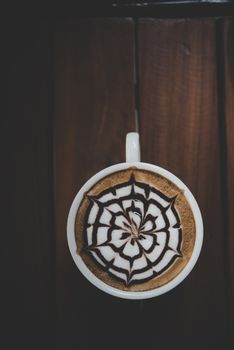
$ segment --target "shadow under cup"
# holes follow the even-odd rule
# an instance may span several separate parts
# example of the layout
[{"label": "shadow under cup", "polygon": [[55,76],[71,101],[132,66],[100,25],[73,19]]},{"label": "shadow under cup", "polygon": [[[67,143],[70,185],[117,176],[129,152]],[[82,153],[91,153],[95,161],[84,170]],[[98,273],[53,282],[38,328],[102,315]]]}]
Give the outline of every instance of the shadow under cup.
[{"label": "shadow under cup", "polygon": [[80,270],[89,281],[99,288],[108,293],[119,297],[133,299],[141,299],[153,297],[166,292],[178,285],[189,273],[197,261],[201,248],[203,236],[203,228],[201,214],[195,199],[187,187],[174,175],[162,168],[146,163],[137,162],[118,164],[103,170],[90,179],[81,189],[74,200],[68,218],[68,242],[73,259]]}]

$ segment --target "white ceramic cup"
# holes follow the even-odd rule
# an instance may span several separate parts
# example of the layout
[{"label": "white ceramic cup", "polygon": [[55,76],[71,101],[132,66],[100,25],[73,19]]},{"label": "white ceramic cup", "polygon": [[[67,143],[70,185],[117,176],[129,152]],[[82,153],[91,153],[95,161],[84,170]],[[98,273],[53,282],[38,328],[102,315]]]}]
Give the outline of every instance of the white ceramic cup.
[{"label": "white ceramic cup", "polygon": [[[203,223],[201,213],[195,198],[185,184],[178,178],[170,172],[158,166],[146,163],[140,161],[140,153],[139,134],[134,132],[126,134],[126,162],[117,164],[106,168],[96,174],[86,182],[77,194],[71,206],[68,217],[67,226],[67,234],[68,244],[73,260],[82,274],[94,285],[103,291],[114,296],[127,299],[145,299],[158,296],[167,292],[174,288],[183,281],[193,268],[200,254],[203,240]],[[105,283],[94,275],[86,265],[82,259],[77,253],[77,246],[75,238],[75,225],[76,215],[85,193],[100,180],[108,175],[121,170],[127,169],[134,166],[139,169],[147,170],[161,175],[171,181],[182,190],[190,206],[194,216],[196,233],[195,243],[192,254],[188,262],[178,275],[167,283],[157,288],[145,291],[128,291],[117,289]]]}]

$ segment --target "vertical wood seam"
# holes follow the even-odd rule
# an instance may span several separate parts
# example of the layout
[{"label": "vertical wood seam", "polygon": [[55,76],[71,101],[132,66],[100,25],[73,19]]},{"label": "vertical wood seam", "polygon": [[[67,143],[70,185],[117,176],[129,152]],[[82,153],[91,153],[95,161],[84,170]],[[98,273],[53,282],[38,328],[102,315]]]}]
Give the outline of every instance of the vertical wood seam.
[{"label": "vertical wood seam", "polygon": [[140,127],[140,86],[139,65],[139,42],[138,38],[139,32],[139,22],[138,18],[133,18],[134,26],[133,41],[133,51],[134,49],[133,56],[134,76],[134,88],[135,108],[135,131],[139,133]]},{"label": "vertical wood seam", "polygon": [[[220,160],[220,169],[221,193],[222,223],[223,231],[224,269],[224,275],[226,299],[225,302],[226,309],[227,335],[230,340],[231,338],[231,318],[229,305],[231,301],[230,288],[231,284],[231,280],[229,264],[229,234],[230,236],[229,227],[229,223],[228,190],[228,175],[227,144],[227,133],[226,99],[225,76],[225,58],[224,54],[225,50],[224,41],[224,21],[222,18],[218,18],[215,23],[216,35],[216,68],[217,90],[217,104],[218,114],[219,136]],[[229,340],[226,344],[230,344]]]}]

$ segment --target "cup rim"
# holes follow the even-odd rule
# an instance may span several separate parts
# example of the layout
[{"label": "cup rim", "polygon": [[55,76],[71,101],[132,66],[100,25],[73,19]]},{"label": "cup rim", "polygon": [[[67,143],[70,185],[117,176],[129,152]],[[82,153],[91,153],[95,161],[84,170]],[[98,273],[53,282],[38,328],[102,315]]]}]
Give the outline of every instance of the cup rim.
[{"label": "cup rim", "polygon": [[[119,163],[108,167],[100,171],[91,177],[81,188],[76,195],[70,208],[67,221],[67,238],[69,250],[76,265],[80,271],[94,286],[107,293],[114,296],[126,299],[146,299],[158,296],[171,290],[181,283],[188,275],[192,270],[198,259],[202,247],[203,239],[203,222],[200,210],[196,200],[191,192],[185,184],[175,175],[163,168],[152,164],[141,162],[134,162],[130,163],[124,162],[126,163]],[[113,287],[104,282],[91,272],[76,251],[77,247],[75,237],[75,223],[77,211],[83,198],[84,193],[88,191],[92,186],[104,177],[118,171],[127,169],[131,167],[135,167],[139,169],[151,171],[163,176],[176,184],[178,187],[184,191],[184,195],[188,201],[193,213],[195,222],[196,234],[195,243],[192,254],[188,262],[181,272],[173,279],[160,287],[151,290],[143,291],[125,291]]]}]

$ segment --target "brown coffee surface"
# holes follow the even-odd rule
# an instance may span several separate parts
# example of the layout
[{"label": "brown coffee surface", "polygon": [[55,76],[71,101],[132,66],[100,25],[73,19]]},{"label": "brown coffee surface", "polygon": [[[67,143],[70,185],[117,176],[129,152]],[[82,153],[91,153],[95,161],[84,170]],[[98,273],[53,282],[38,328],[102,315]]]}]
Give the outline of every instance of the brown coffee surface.
[{"label": "brown coffee surface", "polygon": [[[105,177],[96,183],[84,196],[76,215],[75,228],[75,236],[77,247],[77,253],[86,265],[97,277],[110,286],[126,291],[145,291],[160,287],[172,280],[182,271],[190,259],[194,248],[196,233],[195,220],[190,206],[182,190],[172,182],[163,176],[150,171],[135,168],[131,167],[125,170],[119,171]],[[157,263],[153,261],[153,255],[157,256]],[[155,251],[163,250],[158,257]],[[152,204],[149,211],[149,202]],[[124,243],[119,249],[117,246]],[[137,254],[132,257],[128,255]],[[109,242],[107,238],[109,233]]]}]

